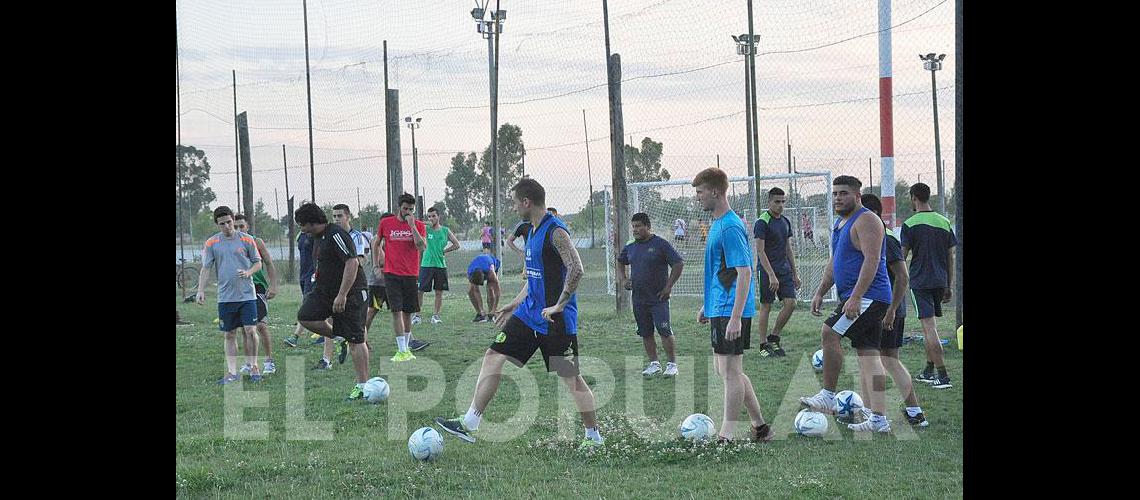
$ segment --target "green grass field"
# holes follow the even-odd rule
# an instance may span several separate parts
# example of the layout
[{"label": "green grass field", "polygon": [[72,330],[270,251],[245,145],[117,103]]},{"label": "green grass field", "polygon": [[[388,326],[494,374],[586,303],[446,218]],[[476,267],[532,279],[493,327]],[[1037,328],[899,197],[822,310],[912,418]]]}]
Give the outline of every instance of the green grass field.
[{"label": "green grass field", "polygon": [[[389,400],[379,405],[344,400],[354,382],[350,361],[327,371],[310,371],[322,353],[319,346],[286,347],[282,341],[291,331],[300,298],[297,285],[285,285],[270,305],[270,322],[278,371],[261,384],[215,385],[224,370],[221,335],[212,320],[216,315],[215,288],[209,288],[207,306],[178,302],[181,316],[195,325],[176,329],[177,495],[188,497],[222,496],[449,497],[775,497],[962,497],[962,353],[952,344],[944,350],[955,388],[940,391],[916,382],[919,400],[931,425],[915,431],[901,417],[902,403],[892,382],[887,393],[893,436],[855,436],[831,420],[827,437],[798,437],[790,427],[801,397],[818,392],[819,380],[808,359],[818,347],[821,321],[801,304],[784,332],[785,359],[761,359],[754,348],[745,355],[744,365],[757,391],[764,414],[779,436],[768,444],[692,445],[676,441],[677,426],[688,413],[705,412],[720,426],[723,388],[712,369],[707,326],[697,325],[698,297],[675,297],[671,307],[681,374],[675,379],[641,377],[646,360],[630,313],[615,316],[613,296],[580,295],[580,344],[583,370],[600,404],[597,412],[606,444],[602,451],[586,454],[575,451],[583,432],[572,404],[554,375],[545,373],[538,353],[522,370],[508,364],[500,390],[487,410],[475,444],[465,443],[444,432],[445,451],[436,463],[415,462],[407,452],[407,436],[436,416],[456,416],[468,408],[482,354],[497,332],[492,324],[472,324],[473,311],[465,295],[466,283],[456,274],[445,297],[441,325],[420,324],[415,337],[433,342],[415,361],[397,365],[389,361],[395,349],[389,312],[378,315],[369,334],[372,375],[385,377],[393,387]],[[838,389],[856,389],[854,352],[845,340],[846,360]],[[904,361],[914,375],[925,364],[921,342],[902,347]],[[515,273],[504,280],[504,302],[516,294],[521,282]],[[952,337],[953,308],[938,322],[943,338]],[[742,411],[736,428],[739,439],[748,431],[747,415]],[[912,311],[907,323],[908,335],[922,331]],[[760,344],[754,325],[753,346]]]}]

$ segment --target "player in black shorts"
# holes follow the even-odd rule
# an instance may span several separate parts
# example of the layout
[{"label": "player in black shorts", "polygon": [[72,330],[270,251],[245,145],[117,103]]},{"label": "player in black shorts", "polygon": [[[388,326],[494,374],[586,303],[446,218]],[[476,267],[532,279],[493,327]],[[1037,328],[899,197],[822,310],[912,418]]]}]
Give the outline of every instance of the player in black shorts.
[{"label": "player in black shorts", "polygon": [[[364,382],[369,378],[369,353],[365,338],[366,281],[352,237],[347,231],[335,224],[329,224],[326,214],[315,204],[307,203],[296,209],[295,219],[302,230],[314,238],[315,270],[316,279],[313,289],[304,297],[304,301],[297,314],[297,319],[304,327],[329,339],[339,336],[344,338],[350,345],[357,383],[349,394],[348,400],[362,398]],[[331,325],[327,321],[330,317],[334,320]]]}]

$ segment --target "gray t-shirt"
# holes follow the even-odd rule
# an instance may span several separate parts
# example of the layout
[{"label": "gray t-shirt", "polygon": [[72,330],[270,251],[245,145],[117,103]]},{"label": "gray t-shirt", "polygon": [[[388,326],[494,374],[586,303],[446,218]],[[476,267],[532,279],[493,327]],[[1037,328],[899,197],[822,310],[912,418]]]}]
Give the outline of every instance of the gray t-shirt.
[{"label": "gray t-shirt", "polygon": [[261,261],[253,236],[237,230],[232,237],[227,238],[220,232],[208,239],[202,253],[203,267],[215,266],[218,282],[218,303],[256,301],[255,287],[251,277],[242,278],[238,276],[238,271],[251,269],[253,263]]}]

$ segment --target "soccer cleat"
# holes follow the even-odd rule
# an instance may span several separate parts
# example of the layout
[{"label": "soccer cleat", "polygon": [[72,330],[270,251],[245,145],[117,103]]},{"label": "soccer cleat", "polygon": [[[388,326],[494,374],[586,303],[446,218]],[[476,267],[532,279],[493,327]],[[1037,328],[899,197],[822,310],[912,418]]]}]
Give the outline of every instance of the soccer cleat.
[{"label": "soccer cleat", "polygon": [[440,324],[443,322],[442,321],[438,314],[431,316],[431,323],[434,324]]},{"label": "soccer cleat", "polygon": [[649,376],[656,374],[661,372],[661,367],[659,361],[651,361],[645,370],[643,370],[642,375]]},{"label": "soccer cleat", "polygon": [[814,411],[826,414],[834,414],[834,406],[836,401],[834,396],[829,397],[825,395],[821,392],[809,397],[800,397],[800,403],[808,407]]},{"label": "soccer cleat", "polygon": [[765,342],[759,346],[759,356],[764,358],[775,357],[775,352],[771,349],[769,344]]},{"label": "soccer cleat", "polygon": [[258,383],[262,381],[263,379],[262,375],[260,374],[254,374],[250,376],[250,382],[254,383]]},{"label": "soccer cleat", "polygon": [[866,432],[887,433],[891,432],[889,421],[885,421],[881,426],[876,427],[872,420],[868,419],[860,423],[856,424],[848,424],[848,429],[858,432]]},{"label": "soccer cleat", "polygon": [[767,442],[772,440],[775,435],[771,430],[769,425],[766,423],[759,426],[753,427],[753,431],[752,442]]},{"label": "soccer cleat", "polygon": [[408,361],[416,359],[416,356],[409,351],[402,352],[397,352],[391,359],[391,361],[396,362],[401,362]]},{"label": "soccer cleat", "polygon": [[267,360],[263,362],[262,374],[265,375],[275,373],[276,369],[275,368],[275,363],[271,360]]},{"label": "soccer cleat", "polygon": [[678,368],[675,362],[668,362],[664,371],[663,375],[668,377],[672,377],[677,375],[678,371]]},{"label": "soccer cleat", "polygon": [[422,350],[430,345],[432,343],[416,339],[412,339],[414,340],[410,341],[408,347],[410,351],[418,351]]},{"label": "soccer cleat", "polygon": [[467,442],[472,443],[476,440],[473,435],[476,431],[467,429],[463,421],[463,417],[451,419],[445,419],[441,417],[435,417],[433,421],[445,431],[454,435],[460,439]]},{"label": "soccer cleat", "polygon": [[318,338],[312,341],[310,345],[323,345],[325,341],[325,337],[322,336],[318,336]]},{"label": "soccer cleat", "polygon": [[331,364],[327,359],[321,358],[318,362],[313,368],[315,370],[327,370],[332,368]]},{"label": "soccer cleat", "polygon": [[346,400],[363,399],[363,383],[358,383],[354,385],[354,386],[349,395]]},{"label": "soccer cleat", "polygon": [[348,346],[346,340],[341,340],[339,343],[340,350],[338,356],[338,364],[343,364],[346,359],[348,351]]},{"label": "soccer cleat", "polygon": [[251,372],[251,365],[248,363],[244,363],[239,370],[240,373],[244,375],[249,375]]},{"label": "soccer cleat", "polygon": [[923,382],[928,384],[932,384],[938,381],[937,377],[934,373],[926,372],[922,372],[921,374],[915,377],[915,381]]},{"label": "soccer cleat", "polygon": [[779,342],[772,342],[769,344],[769,348],[775,356],[780,357],[785,357],[787,352],[781,347]]},{"label": "soccer cleat", "polygon": [[217,381],[217,385],[225,385],[230,383],[239,381],[241,377],[237,374],[227,374]]},{"label": "soccer cleat", "polygon": [[930,424],[925,418],[923,413],[921,412],[912,417],[904,409],[903,413],[907,420],[910,425],[920,427],[926,427]]},{"label": "soccer cleat", "polygon": [[937,377],[935,381],[932,385],[933,388],[938,389],[945,389],[952,388],[953,386],[950,381],[950,377],[948,375],[943,377],[941,376]]},{"label": "soccer cleat", "polygon": [[479,323],[484,321],[485,317],[483,314],[477,314],[473,320],[472,323]]},{"label": "soccer cleat", "polygon": [[416,325],[421,324],[422,320],[421,316],[417,313],[412,315],[411,322],[412,325]]},{"label": "soccer cleat", "polygon": [[604,439],[601,441],[596,441],[592,439],[588,438],[584,438],[580,444],[578,448],[579,451],[585,451],[594,450],[600,448],[604,445]]},{"label": "soccer cleat", "polygon": [[298,338],[295,334],[284,339],[284,343],[291,347],[297,347],[298,343]]}]

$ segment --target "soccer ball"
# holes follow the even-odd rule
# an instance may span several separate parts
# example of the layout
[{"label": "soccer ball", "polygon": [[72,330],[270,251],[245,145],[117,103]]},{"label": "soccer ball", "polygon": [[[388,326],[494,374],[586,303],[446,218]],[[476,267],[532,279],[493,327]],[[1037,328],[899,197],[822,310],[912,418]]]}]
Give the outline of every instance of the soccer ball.
[{"label": "soccer ball", "polygon": [[408,441],[408,448],[412,457],[418,460],[434,460],[442,454],[444,445],[442,438],[437,431],[429,427],[423,427],[413,432]]},{"label": "soccer ball", "polygon": [[715,434],[715,426],[711,418],[703,414],[697,413],[689,416],[681,423],[679,430],[682,438],[692,441],[702,441],[711,439]]},{"label": "soccer ball", "polygon": [[823,356],[823,350],[821,349],[815,352],[812,357],[811,362],[813,367],[815,371],[819,372],[823,370],[823,365],[824,361]]},{"label": "soccer ball", "polygon": [[828,420],[824,414],[805,409],[799,412],[794,419],[794,427],[797,432],[802,435],[812,437],[816,437],[823,436],[828,431]]},{"label": "soccer ball", "polygon": [[390,388],[385,379],[379,377],[375,377],[364,384],[363,389],[363,396],[369,403],[379,403],[387,399],[390,392]]},{"label": "soccer ball", "polygon": [[860,411],[863,406],[863,402],[860,396],[852,390],[844,390],[836,394],[834,410],[838,418],[846,420],[853,419],[855,414]]}]

